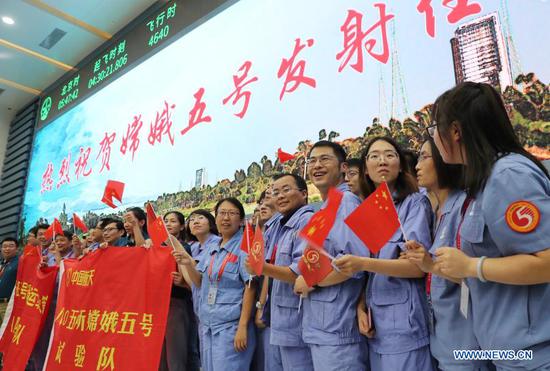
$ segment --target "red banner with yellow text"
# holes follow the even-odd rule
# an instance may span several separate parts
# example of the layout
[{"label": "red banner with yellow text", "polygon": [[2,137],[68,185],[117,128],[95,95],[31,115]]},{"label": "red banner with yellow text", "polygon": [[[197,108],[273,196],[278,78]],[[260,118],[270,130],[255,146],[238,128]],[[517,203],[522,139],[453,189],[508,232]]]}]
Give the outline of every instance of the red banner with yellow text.
[{"label": "red banner with yellow text", "polygon": [[158,247],[146,248],[111,248],[99,249],[80,260],[70,259],[64,260],[53,329],[46,364],[47,371],[76,369],[85,370],[149,370],[158,369],[170,297],[171,279],[174,263],[170,249]]},{"label": "red banner with yellow text", "polygon": [[58,268],[54,267],[39,268],[42,259],[39,246],[26,246],[19,260],[16,282],[0,333],[0,350],[3,354],[3,365],[5,370],[24,370],[31,353],[46,319],[55,285]]}]

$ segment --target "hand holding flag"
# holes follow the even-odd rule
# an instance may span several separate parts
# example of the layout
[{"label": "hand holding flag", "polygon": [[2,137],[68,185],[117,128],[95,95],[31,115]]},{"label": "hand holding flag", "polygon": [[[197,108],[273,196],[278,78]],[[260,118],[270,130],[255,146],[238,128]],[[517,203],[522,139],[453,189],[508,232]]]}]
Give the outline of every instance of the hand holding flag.
[{"label": "hand holding flag", "polygon": [[246,253],[249,254],[250,247],[252,242],[254,241],[255,235],[251,225],[249,221],[247,219],[245,222],[244,231],[241,242],[240,249]]}]

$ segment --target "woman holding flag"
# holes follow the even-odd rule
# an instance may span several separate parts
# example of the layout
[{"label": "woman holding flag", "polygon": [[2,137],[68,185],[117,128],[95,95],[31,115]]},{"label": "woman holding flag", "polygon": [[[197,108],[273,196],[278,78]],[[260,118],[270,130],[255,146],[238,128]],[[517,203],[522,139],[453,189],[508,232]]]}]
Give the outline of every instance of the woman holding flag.
[{"label": "woman holding flag", "polygon": [[[432,217],[431,207],[428,199],[420,194],[406,162],[402,160],[402,150],[393,139],[386,137],[377,137],[370,141],[363,154],[360,180],[363,193],[367,197],[379,187],[387,187],[394,201],[401,227],[381,248],[375,258],[362,257],[347,255],[335,261],[335,265],[344,273],[351,274],[360,271],[371,272],[366,292],[366,303],[362,299],[358,306],[358,320],[363,333],[369,332],[369,357],[372,370],[407,370],[412,365],[416,365],[416,370],[427,371],[434,370],[429,348],[429,337],[427,320],[428,310],[425,294],[424,281],[425,274],[414,264],[404,259],[399,259],[400,253],[405,250],[406,239],[412,239],[428,246],[431,242],[431,233],[430,228]],[[371,233],[379,233],[371,225],[361,226]],[[386,192],[382,191],[382,197],[386,199]],[[368,326],[374,324],[374,331]]]},{"label": "woman holding flag", "polygon": [[479,344],[475,338],[471,322],[466,319],[460,312],[460,280],[446,276],[436,268],[433,256],[438,248],[442,246],[451,246],[455,244],[458,229],[466,207],[470,201],[462,190],[462,166],[445,164],[433,140],[430,138],[422,145],[416,168],[418,185],[427,189],[435,198],[434,210],[435,218],[433,244],[427,249],[417,241],[411,240],[406,242],[407,252],[403,255],[417,265],[420,269],[428,274],[426,282],[426,291],[431,303],[429,320],[430,326],[430,347],[432,354],[438,361],[438,368],[442,370],[487,370],[487,361],[456,360],[450,350],[457,349],[465,349],[472,350],[479,349]]},{"label": "woman holding flag", "polygon": [[[550,298],[550,176],[542,164],[522,147],[515,133],[499,93],[488,84],[467,82],[458,85],[438,98],[433,123],[428,129],[446,163],[465,165],[465,186],[467,194],[472,200],[466,209],[458,237],[460,248],[442,247],[436,251],[436,265],[444,274],[464,281],[463,296],[470,297],[471,307],[467,311],[476,337],[482,349],[511,349],[510,359],[493,361],[497,369],[550,370],[550,319],[548,308]],[[530,354],[517,352],[529,349]]]},{"label": "woman holding flag", "polygon": [[[192,371],[199,370],[200,366],[198,351],[192,352],[197,346],[193,347],[191,343],[193,340],[198,343],[196,335],[197,327],[192,308],[192,301],[190,288],[187,284],[183,276],[178,270],[176,264],[174,264],[174,272],[172,272],[173,283],[172,285],[170,303],[167,320],[165,336],[159,368],[160,371],[169,371],[188,370]],[[163,218],[166,229],[168,233],[179,241],[189,254],[191,253],[189,245],[185,243],[185,219],[183,214],[177,211],[172,211],[165,214]]]},{"label": "woman holding flag", "polygon": [[247,370],[250,366],[255,347],[255,333],[251,319],[255,296],[255,284],[246,283],[252,279],[245,268],[244,263],[246,256],[240,249],[241,241],[243,237],[241,230],[245,215],[244,209],[241,203],[236,198],[224,198],[215,205],[216,224],[222,239],[217,243],[211,243],[198,264],[186,251],[173,252],[179,264],[185,265],[193,284],[201,290],[201,298],[199,312],[199,317],[202,329],[203,341],[203,363],[205,371],[230,370]]}]

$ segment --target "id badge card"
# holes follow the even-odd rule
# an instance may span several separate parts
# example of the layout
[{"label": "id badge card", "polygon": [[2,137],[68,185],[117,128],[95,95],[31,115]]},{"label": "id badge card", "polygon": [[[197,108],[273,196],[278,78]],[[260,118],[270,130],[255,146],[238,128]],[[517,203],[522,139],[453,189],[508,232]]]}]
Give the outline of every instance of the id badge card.
[{"label": "id badge card", "polygon": [[217,286],[215,285],[210,285],[209,287],[207,299],[207,304],[210,305],[214,305],[216,301],[217,291]]}]

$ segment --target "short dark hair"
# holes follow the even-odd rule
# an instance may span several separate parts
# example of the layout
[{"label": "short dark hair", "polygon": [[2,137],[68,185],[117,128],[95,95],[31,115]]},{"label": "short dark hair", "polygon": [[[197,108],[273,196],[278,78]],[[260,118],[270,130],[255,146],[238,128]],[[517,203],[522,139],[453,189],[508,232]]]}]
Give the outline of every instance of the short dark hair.
[{"label": "short dark hair", "polygon": [[106,219],[102,219],[102,226],[103,228],[107,227],[107,225],[114,223],[115,223],[117,229],[125,231],[124,227],[124,223],[122,220],[114,218],[104,218]]},{"label": "short dark hair", "polygon": [[39,227],[35,226],[31,228],[30,229],[28,232],[28,234],[32,234],[31,233],[35,235],[36,236],[38,229],[38,228]]},{"label": "short dark hair", "polygon": [[289,173],[280,173],[282,174],[275,175],[273,178],[274,182],[275,181],[288,176],[293,178],[297,187],[300,191],[305,190],[307,193],[307,184],[305,180],[300,176],[295,174]]},{"label": "short dark hair", "polygon": [[347,155],[345,150],[340,144],[333,142],[325,140],[321,140],[321,141],[316,142],[311,148],[308,153],[308,158],[309,158],[313,149],[317,148],[326,147],[330,147],[333,151],[338,160],[339,165],[340,164],[346,161]]},{"label": "short dark hair", "polygon": [[245,213],[244,208],[241,202],[237,199],[233,197],[227,197],[218,201],[214,208],[215,212],[216,217],[217,216],[220,205],[224,202],[229,202],[239,210],[240,218],[240,219],[244,219],[245,217]]},{"label": "short dark hair", "polygon": [[348,168],[353,167],[361,168],[362,162],[360,158],[349,158],[351,159],[347,159],[346,161],[348,165]]},{"label": "short dark hair", "polygon": [[259,204],[265,199],[266,195],[266,191],[265,190],[261,192],[259,197],[258,200],[258,204]]},{"label": "short dark hair", "polygon": [[176,237],[181,241],[185,241],[186,239],[185,221],[185,217],[184,216],[181,212],[177,211],[170,211],[166,213],[165,213],[163,217],[163,221],[169,214],[174,214],[178,220],[181,225],[185,227],[180,231]]},{"label": "short dark hair", "polygon": [[3,239],[0,245],[3,245],[4,242],[13,242],[18,246],[19,244],[17,239],[12,237],[7,237]]},{"label": "short dark hair", "polygon": [[[209,229],[211,234],[218,235],[218,232],[214,216],[208,211],[204,209],[199,209],[195,210],[189,214],[188,219],[189,220],[193,214],[205,216],[204,217],[208,220],[209,224]],[[189,225],[189,223],[186,228],[186,233],[189,241],[197,241],[197,237],[192,234]]]},{"label": "short dark hair", "polygon": [[445,189],[464,189],[463,174],[464,166],[456,164],[446,164],[443,160],[439,151],[433,139],[428,136],[425,141],[430,146],[432,154],[432,158],[436,172],[438,181],[438,187]]},{"label": "short dark hair", "polygon": [[39,229],[45,230],[49,229],[50,225],[46,223],[41,223],[36,226],[36,231],[41,230]]},{"label": "short dark hair", "polygon": [[484,188],[493,168],[494,163],[501,157],[510,153],[518,153],[530,159],[549,179],[550,176],[546,168],[534,156],[524,149],[515,133],[501,96],[491,85],[485,83],[463,82],[439,96],[434,104],[432,114],[442,139],[449,139],[449,132],[453,123],[457,123],[460,127],[462,141],[466,153],[467,165],[464,170],[464,184],[469,197],[474,197]]},{"label": "short dark hair", "polygon": [[147,219],[146,212],[145,214],[144,210],[138,207],[132,207],[128,209],[127,208],[127,212],[131,212],[135,217],[138,221],[143,221],[145,222],[142,228],[141,228],[146,234],[147,232],[147,222],[146,224]]},{"label": "short dark hair", "polygon": [[396,197],[394,198],[397,203],[401,202],[408,196],[413,193],[418,192],[418,187],[416,181],[409,168],[409,164],[404,159],[403,150],[393,138],[385,136],[377,136],[370,140],[367,145],[361,156],[362,165],[360,168],[360,179],[359,179],[361,191],[365,198],[369,196],[376,188],[371,179],[366,174],[366,158],[370,148],[376,141],[384,141],[392,145],[397,153],[400,160],[400,171],[395,183]]},{"label": "short dark hair", "polygon": [[[64,230],[63,232],[63,236],[67,238],[69,240],[71,240],[73,236],[73,233],[72,232],[68,230]],[[60,236],[58,235],[60,234],[56,235],[56,236]]]}]

